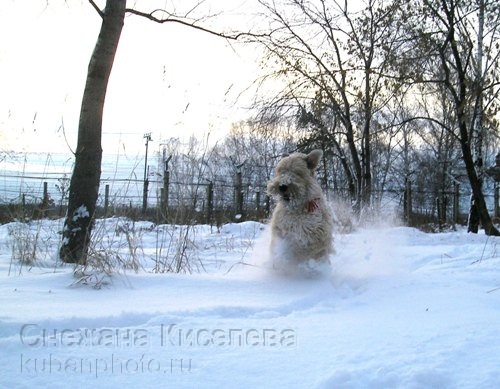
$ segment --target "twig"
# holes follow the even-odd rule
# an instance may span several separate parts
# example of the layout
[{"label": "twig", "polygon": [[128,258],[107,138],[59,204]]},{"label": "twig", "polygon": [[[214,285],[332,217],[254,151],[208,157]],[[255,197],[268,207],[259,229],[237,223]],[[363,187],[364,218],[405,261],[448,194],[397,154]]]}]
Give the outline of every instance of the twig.
[{"label": "twig", "polygon": [[100,17],[104,19],[104,14],[103,12],[97,5],[93,0],[88,0],[89,2],[99,15]]},{"label": "twig", "polygon": [[223,274],[229,274],[236,265],[243,265],[252,267],[261,268],[262,266],[249,263],[241,261],[240,261],[236,263],[235,263],[229,267],[229,269]]},{"label": "twig", "polygon": [[484,255],[487,244],[490,238],[490,236],[488,235],[484,245],[483,248],[483,249],[480,259],[477,260],[472,262],[471,264],[474,264],[482,262]]}]

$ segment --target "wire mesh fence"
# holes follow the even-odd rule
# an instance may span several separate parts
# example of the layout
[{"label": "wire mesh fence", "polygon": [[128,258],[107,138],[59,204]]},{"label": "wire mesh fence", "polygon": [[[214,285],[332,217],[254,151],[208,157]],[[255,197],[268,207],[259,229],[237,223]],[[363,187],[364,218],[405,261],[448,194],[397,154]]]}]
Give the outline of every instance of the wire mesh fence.
[{"label": "wire mesh fence", "polygon": [[[265,191],[265,183],[258,185],[246,182],[237,176],[232,179],[211,181],[205,179],[198,181],[193,180],[179,181],[152,179],[142,180],[138,179],[108,178],[102,179],[97,203],[98,217],[104,216],[123,215],[136,218],[144,217],[176,222],[219,223],[232,220],[262,220],[268,216],[270,209],[270,200]],[[3,208],[3,220],[24,215],[63,216],[66,209],[70,178],[70,173],[61,173],[57,174],[0,174],[0,180],[5,183],[0,192],[0,204]]]},{"label": "wire mesh fence", "polygon": [[[234,176],[211,181],[207,179],[182,181],[163,179],[154,179],[150,180],[111,178],[102,179],[97,205],[97,217],[123,215],[138,219],[142,217],[167,222],[221,224],[228,221],[255,220],[262,220],[268,217],[273,206],[272,201],[267,195],[265,183],[246,182],[240,173]],[[3,220],[23,216],[38,216],[61,217],[65,215],[70,173],[64,172],[57,174],[0,174],[0,181],[11,183],[1,188],[0,203],[3,209]],[[411,187],[387,189],[373,192],[372,208],[382,213],[389,211],[400,215],[402,219],[413,225],[425,222],[451,223],[463,223],[467,216],[470,193],[457,187],[454,191],[443,191],[438,194],[426,191],[411,190]],[[335,189],[327,193],[330,199],[348,199],[347,190]],[[494,206],[498,201],[493,193],[485,195],[491,210],[498,217],[498,208]]]},{"label": "wire mesh fence", "polygon": [[[146,218],[160,222],[221,224],[228,221],[261,220],[268,218],[273,206],[272,200],[266,195],[266,179],[257,180],[246,172],[244,168],[235,171],[208,175],[194,174],[171,165],[169,170],[150,169],[151,173],[142,178],[143,161],[138,160],[128,163],[104,164],[97,206],[97,217],[110,216],[126,216],[137,219]],[[0,170],[0,196],[1,222],[26,217],[61,217],[65,214],[72,167],[57,161],[49,163],[9,166]],[[463,184],[450,190],[430,191],[413,188],[409,182],[404,185],[372,191],[372,214],[396,214],[409,225],[417,225],[423,223],[462,223],[466,221],[470,200],[470,189]],[[486,199],[491,213],[498,218],[498,187],[487,188]],[[350,202],[347,188],[329,188],[326,193],[334,205],[339,199],[346,203]]]}]

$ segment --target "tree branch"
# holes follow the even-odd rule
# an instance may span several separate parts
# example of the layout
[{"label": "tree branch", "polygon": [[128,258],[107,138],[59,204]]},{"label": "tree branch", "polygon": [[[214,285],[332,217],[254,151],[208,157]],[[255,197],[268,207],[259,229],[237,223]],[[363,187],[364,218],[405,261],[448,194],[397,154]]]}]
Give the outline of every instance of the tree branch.
[{"label": "tree branch", "polygon": [[104,18],[104,13],[97,5],[93,0],[88,0],[89,2],[99,15],[103,20]]},{"label": "tree branch", "polygon": [[456,134],[454,132],[451,128],[441,121],[428,116],[416,116],[409,118],[401,121],[393,125],[392,127],[402,126],[402,125],[416,121],[422,120],[427,121],[431,123],[437,124],[439,126],[444,130],[450,134],[453,138],[459,141],[461,140],[459,136]]},{"label": "tree branch", "polygon": [[125,12],[138,16],[143,17],[147,19],[160,24],[169,23],[175,23],[179,24],[196,29],[215,36],[231,40],[237,40],[240,38],[245,36],[250,37],[267,37],[271,34],[255,34],[248,32],[241,32],[233,34],[228,34],[220,32],[215,31],[208,28],[197,25],[193,22],[189,22],[181,19],[177,17],[170,15],[165,18],[159,18],[153,15],[156,11],[164,11],[159,9],[158,9],[148,13],[144,12],[131,8],[127,8]]}]

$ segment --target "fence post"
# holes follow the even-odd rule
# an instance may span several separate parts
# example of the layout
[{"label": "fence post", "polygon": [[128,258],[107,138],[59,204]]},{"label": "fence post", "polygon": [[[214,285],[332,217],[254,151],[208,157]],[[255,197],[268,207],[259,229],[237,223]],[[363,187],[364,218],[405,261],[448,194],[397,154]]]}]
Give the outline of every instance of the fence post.
[{"label": "fence post", "polygon": [[24,222],[26,218],[26,195],[24,192],[22,195],[22,206],[23,222]]},{"label": "fence post", "polygon": [[169,189],[170,177],[169,166],[168,166],[170,159],[171,161],[172,155],[165,160],[164,172],[163,177],[163,186],[161,204],[161,208],[164,221],[168,221],[169,199]]},{"label": "fence post", "polygon": [[109,188],[110,190],[109,184],[106,184],[105,187],[105,193],[104,210],[104,216],[105,218],[108,217],[109,201]]},{"label": "fence post", "polygon": [[161,206],[163,218],[165,219],[165,222],[168,218],[169,200],[169,181],[170,183],[169,175],[169,171],[165,169],[164,175],[162,195],[162,204]]},{"label": "fence post", "polygon": [[44,181],[43,184],[43,201],[44,203],[48,202],[48,182]]},{"label": "fence post", "polygon": [[241,171],[238,171],[236,175],[235,195],[236,211],[236,216],[238,221],[242,221],[243,217],[243,201],[242,180],[242,175]]},{"label": "fence post", "polygon": [[48,182],[44,181],[43,184],[43,197],[41,207],[41,215],[42,217],[46,217],[46,213],[50,205],[50,201],[48,191]]},{"label": "fence post", "polygon": [[213,188],[213,182],[209,180],[209,183],[207,187],[207,224],[211,225],[213,216],[213,197],[214,193]]},{"label": "fence post", "polygon": [[147,168],[147,173],[145,173],[145,176],[143,190],[143,195],[142,214],[144,215],[146,214],[148,197],[149,178],[149,165]]}]

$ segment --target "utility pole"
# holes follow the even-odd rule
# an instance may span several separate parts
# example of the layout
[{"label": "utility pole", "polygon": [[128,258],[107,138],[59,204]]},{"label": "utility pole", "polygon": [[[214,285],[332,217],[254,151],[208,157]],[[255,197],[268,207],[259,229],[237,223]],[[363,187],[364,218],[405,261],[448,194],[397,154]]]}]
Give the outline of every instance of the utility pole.
[{"label": "utility pole", "polygon": [[148,145],[151,140],[152,142],[151,133],[145,133],[143,137],[146,141],[145,146],[146,147],[145,154],[144,180],[143,195],[143,201],[142,212],[143,216],[146,213],[147,205],[148,188],[149,184],[148,173],[148,167],[147,163],[148,157]]}]

